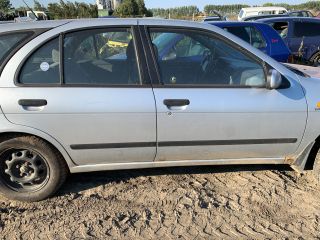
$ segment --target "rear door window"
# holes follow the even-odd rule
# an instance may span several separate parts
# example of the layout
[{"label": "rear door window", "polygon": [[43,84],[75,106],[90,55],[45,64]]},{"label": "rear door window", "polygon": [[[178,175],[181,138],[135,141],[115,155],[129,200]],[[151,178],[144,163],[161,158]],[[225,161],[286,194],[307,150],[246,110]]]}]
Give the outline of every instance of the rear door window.
[{"label": "rear door window", "polygon": [[55,84],[60,83],[60,58],[59,43],[59,39],[55,38],[42,46],[35,51],[27,60],[23,66],[20,73],[19,82],[25,84]]},{"label": "rear door window", "polygon": [[294,36],[297,37],[303,37],[303,36],[307,37],[311,37],[320,36],[320,23],[310,22],[295,22],[294,25]]},{"label": "rear door window", "polygon": [[65,84],[81,84],[124,85],[141,85],[133,35],[130,29],[122,28],[124,29],[103,29],[85,30],[66,34],[64,41],[64,78]]}]

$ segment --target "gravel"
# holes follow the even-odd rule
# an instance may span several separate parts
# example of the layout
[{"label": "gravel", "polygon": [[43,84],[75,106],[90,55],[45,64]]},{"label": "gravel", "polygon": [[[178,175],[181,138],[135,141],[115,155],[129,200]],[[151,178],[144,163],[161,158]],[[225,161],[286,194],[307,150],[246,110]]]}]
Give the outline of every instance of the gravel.
[{"label": "gravel", "polygon": [[207,167],[190,167],[134,170],[117,171],[77,174],[71,175],[59,193],[50,199],[37,203],[25,203],[10,201],[0,196],[0,239],[7,239],[165,239],[298,239],[320,239],[320,184],[315,181],[311,174],[300,175],[283,166],[244,166],[221,167],[205,166]]}]

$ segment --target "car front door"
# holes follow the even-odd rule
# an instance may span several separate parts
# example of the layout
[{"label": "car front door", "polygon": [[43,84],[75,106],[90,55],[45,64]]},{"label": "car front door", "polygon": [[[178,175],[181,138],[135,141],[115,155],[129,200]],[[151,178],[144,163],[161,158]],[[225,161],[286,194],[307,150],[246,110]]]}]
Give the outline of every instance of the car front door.
[{"label": "car front door", "polygon": [[[148,78],[144,73],[144,60],[141,56],[141,46],[133,28],[129,27],[122,28],[100,27],[96,29],[90,29],[68,32],[45,43],[29,56],[18,71],[15,87],[0,89],[10,97],[1,100],[1,106],[8,120],[16,124],[32,127],[51,135],[64,146],[76,164],[81,165],[112,163],[141,162],[149,162],[154,160],[156,151],[156,115],[154,97]],[[14,62],[20,61],[14,58]]]},{"label": "car front door", "polygon": [[196,72],[191,79],[189,72],[181,72],[177,75],[176,71],[165,69],[164,59],[157,58],[158,72],[160,83],[153,85],[157,109],[157,133],[158,147],[156,161],[237,159],[245,159],[274,158],[282,158],[293,153],[297,148],[301,140],[306,122],[306,105],[303,92],[300,85],[296,82],[285,79],[281,89],[271,90],[266,89],[266,77],[265,70],[261,61],[246,51],[239,51],[239,47],[231,43],[226,39],[207,32],[184,29],[175,29],[149,28],[147,33],[150,37],[149,46],[151,51],[151,41],[154,35],[161,33],[179,33],[185,42],[196,43],[203,48],[203,60],[192,70]]}]

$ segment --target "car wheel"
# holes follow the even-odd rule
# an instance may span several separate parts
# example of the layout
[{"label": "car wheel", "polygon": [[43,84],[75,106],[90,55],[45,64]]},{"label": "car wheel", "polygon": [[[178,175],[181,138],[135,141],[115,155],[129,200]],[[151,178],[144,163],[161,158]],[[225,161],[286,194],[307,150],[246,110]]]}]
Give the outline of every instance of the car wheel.
[{"label": "car wheel", "polygon": [[313,66],[318,67],[316,66],[320,66],[320,52],[315,53],[310,59],[310,62]]},{"label": "car wheel", "polygon": [[43,200],[54,194],[64,182],[68,173],[68,167],[60,153],[48,143],[45,141],[33,136],[19,136],[4,141],[0,143],[0,192],[6,197],[10,199],[30,202]]},{"label": "car wheel", "polygon": [[319,149],[315,158],[314,164],[313,166],[312,175],[314,176],[318,183],[320,183],[320,149]]}]

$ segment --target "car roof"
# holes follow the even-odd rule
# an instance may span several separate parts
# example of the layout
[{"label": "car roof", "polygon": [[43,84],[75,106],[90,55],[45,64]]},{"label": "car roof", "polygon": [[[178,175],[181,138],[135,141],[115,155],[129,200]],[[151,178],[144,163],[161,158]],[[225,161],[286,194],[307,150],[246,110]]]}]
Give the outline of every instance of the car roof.
[{"label": "car roof", "polygon": [[261,14],[263,15],[258,15],[250,16],[243,18],[243,21],[245,21],[249,19],[253,19],[258,20],[256,19],[271,18],[276,18],[285,17],[289,17],[289,14]]},{"label": "car roof", "polygon": [[107,25],[138,25],[136,24],[155,26],[173,26],[196,27],[201,27],[203,23],[196,22],[184,20],[173,20],[154,18],[95,18],[93,19],[79,19],[57,20],[49,20],[29,22],[0,24],[0,32],[7,32],[11,31],[33,29],[50,28],[54,28],[63,25],[70,25],[75,27],[101,25],[104,23]]},{"label": "car roof", "polygon": [[272,7],[254,7],[242,8],[242,10],[247,11],[251,11],[249,10],[253,11],[266,10],[286,10],[286,8],[282,7],[270,6]]},{"label": "car roof", "polygon": [[48,21],[39,21],[27,22],[13,23],[15,22],[10,23],[0,24],[0,32],[7,32],[21,30],[35,29],[48,28],[52,28],[57,27],[61,25],[65,24],[69,22],[68,20],[52,20]]},{"label": "car roof", "polygon": [[211,22],[206,22],[209,24],[221,27],[228,26],[254,26],[261,25],[265,26],[267,24],[263,23],[253,22],[248,21],[250,22],[240,21],[242,22],[238,21],[209,21]]},{"label": "car roof", "polygon": [[293,10],[288,12],[290,13],[303,12],[311,12],[307,10]]},{"label": "car roof", "polygon": [[281,20],[284,21],[295,20],[299,21],[297,20],[302,20],[312,22],[320,22],[320,19],[307,17],[279,17],[275,18],[268,18],[255,20],[258,22],[264,22],[281,21]]}]

